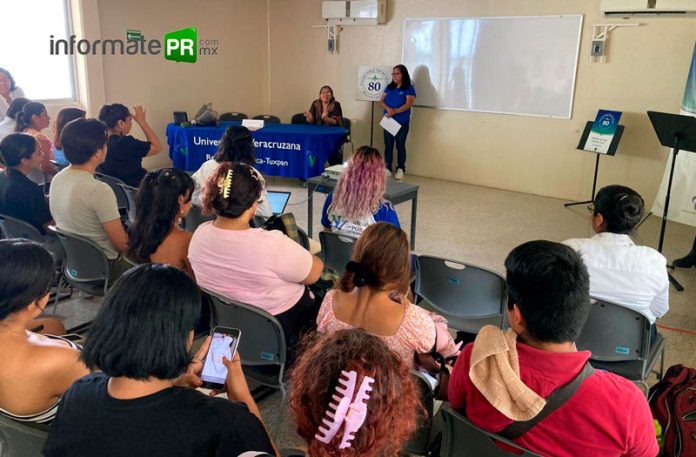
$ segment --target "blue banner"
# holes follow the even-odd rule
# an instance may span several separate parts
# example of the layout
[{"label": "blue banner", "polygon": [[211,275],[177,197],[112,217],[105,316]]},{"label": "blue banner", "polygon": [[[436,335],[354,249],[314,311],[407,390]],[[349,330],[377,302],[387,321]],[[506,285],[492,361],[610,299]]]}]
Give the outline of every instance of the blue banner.
[{"label": "blue banner", "polygon": [[[348,131],[344,128],[307,125],[272,124],[252,133],[256,150],[256,167],[263,175],[280,176],[305,179],[320,175],[324,169],[324,164],[332,153],[339,152]],[[226,122],[217,127],[182,127],[172,123],[167,126],[167,135],[171,158],[174,167],[188,171],[197,171],[202,163],[214,156],[225,130],[231,125],[242,125],[238,122]]]}]

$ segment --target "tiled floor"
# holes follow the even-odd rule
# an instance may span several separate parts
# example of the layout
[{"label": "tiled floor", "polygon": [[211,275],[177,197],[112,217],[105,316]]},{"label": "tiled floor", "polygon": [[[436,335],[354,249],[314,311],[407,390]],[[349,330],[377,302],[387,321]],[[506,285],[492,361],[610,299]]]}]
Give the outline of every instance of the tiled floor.
[{"label": "tiled floor", "polygon": [[[565,208],[561,200],[411,176],[407,176],[406,181],[420,186],[418,203],[416,253],[425,253],[465,261],[502,272],[504,259],[511,249],[523,242],[534,239],[545,239],[560,241],[568,238],[591,236],[589,213],[585,205]],[[694,312],[696,293],[696,269],[674,271],[674,275],[686,289],[682,293],[670,289],[670,312],[658,323],[667,327],[696,332],[696,318]],[[285,405],[281,404],[280,395],[274,395],[260,404],[267,424],[272,430],[280,414],[282,425],[279,429],[277,439],[278,447],[291,447],[301,445],[302,441],[295,433]],[[696,367],[696,335],[664,328],[660,330],[667,339],[666,367],[678,363]],[[306,229],[307,221],[307,190],[297,181],[270,177],[268,181],[269,188],[293,192],[287,210],[294,213],[299,225]],[[668,223],[664,253],[669,261],[689,251],[696,229],[676,223]],[[77,299],[60,305],[58,314],[67,318],[67,325],[71,326],[96,314],[100,300],[95,299]],[[636,243],[656,247],[659,234],[660,219],[652,215],[634,235]],[[403,228],[408,232],[411,210],[409,202],[395,206]],[[316,193],[314,200],[314,236],[320,231],[319,217],[325,197]]]}]

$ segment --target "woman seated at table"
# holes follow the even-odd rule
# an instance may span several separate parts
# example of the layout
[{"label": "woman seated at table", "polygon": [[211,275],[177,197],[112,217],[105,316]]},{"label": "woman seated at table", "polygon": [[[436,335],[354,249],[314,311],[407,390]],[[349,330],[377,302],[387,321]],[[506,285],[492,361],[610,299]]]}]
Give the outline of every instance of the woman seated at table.
[{"label": "woman seated at table", "polygon": [[382,221],[400,227],[397,214],[390,202],[384,200],[384,194],[386,187],[386,177],[383,157],[377,149],[367,146],[361,146],[354,153],[340,176],[333,192],[328,195],[323,207],[321,221],[324,230],[337,232],[341,234],[357,238],[369,225]]},{"label": "woman seated at table", "polygon": [[646,316],[652,324],[669,310],[669,284],[665,257],[653,248],[646,246],[636,246],[629,235],[640,222],[644,211],[644,200],[635,190],[619,185],[610,185],[599,190],[593,202],[593,213],[591,217],[592,229],[597,234],[590,238],[572,239],[563,241],[581,255],[590,275],[590,294],[593,298],[605,300],[634,310]]},{"label": "woman seated at table", "polygon": [[415,355],[429,353],[437,345],[436,350],[446,357],[459,353],[447,330],[444,318],[428,312],[410,302],[407,297],[411,271],[411,261],[407,236],[401,229],[381,221],[368,227],[356,242],[352,257],[336,288],[326,293],[317,318],[317,327],[320,332],[332,333],[342,329],[361,328],[379,337],[409,365],[413,365]]},{"label": "woman seated at table", "polygon": [[189,258],[198,283],[202,288],[227,298],[260,308],[277,317],[284,329],[288,348],[292,351],[300,335],[304,330],[313,328],[319,305],[306,285],[316,283],[323,269],[323,262],[280,231],[249,227],[249,222],[255,215],[262,190],[260,175],[248,164],[223,162],[207,180],[203,193],[203,214],[215,213],[217,217],[214,221],[201,224],[194,233],[189,249]]},{"label": "woman seated at table", "polygon": [[321,87],[319,95],[319,99],[313,101],[308,111],[304,111],[305,118],[309,124],[335,126],[341,126],[342,122],[342,111],[340,103],[336,101],[333,95],[333,91],[330,86],[326,85]]},{"label": "woman seated at table", "polygon": [[[98,172],[120,179],[126,184],[132,187],[138,187],[146,172],[142,166],[142,159],[157,154],[163,149],[158,137],[147,121],[145,109],[141,106],[136,105],[132,114],[126,106],[122,104],[115,103],[110,105],[103,105],[99,113],[99,120],[107,126],[109,135],[108,142],[108,151],[105,162],[97,168]],[[138,140],[129,134],[134,120],[145,134],[147,141]]]},{"label": "woman seated at table", "polygon": [[17,123],[16,128],[16,132],[25,132],[35,137],[39,143],[43,158],[41,164],[41,170],[44,176],[40,179],[32,176],[33,180],[40,181],[45,180],[49,182],[58,170],[52,162],[54,160],[53,145],[50,139],[42,133],[42,130],[48,127],[50,122],[50,118],[44,104],[32,101],[26,104],[22,110],[17,114],[16,119]]},{"label": "woman seated at table", "polygon": [[58,112],[56,120],[53,125],[54,140],[53,143],[54,148],[53,150],[56,163],[63,166],[70,165],[65,156],[62,149],[62,144],[60,138],[63,128],[70,122],[76,119],[85,118],[87,112],[77,107],[67,107],[62,109]]},{"label": "woman seated at table", "polygon": [[167,168],[147,173],[141,183],[135,198],[136,213],[134,222],[128,228],[128,257],[139,263],[153,262],[172,265],[194,276],[188,257],[188,250],[192,233],[180,228],[181,219],[189,213],[194,183],[190,176],[183,171],[171,168]]},{"label": "woman seated at table", "polygon": [[175,267],[156,264],[148,264],[135,267],[123,275],[110,291],[91,327],[82,356],[87,366],[100,371],[75,382],[65,394],[43,450],[44,456],[229,456],[275,454],[273,445],[265,429],[257,406],[248,389],[238,354],[231,361],[224,357],[215,361],[224,364],[227,371],[224,383],[228,399],[213,398],[195,389],[201,385],[200,374],[210,343],[208,337],[194,357],[190,355],[196,321],[199,315],[201,299],[199,289],[190,277]]},{"label": "woman seated at table", "polygon": [[90,372],[79,358],[79,348],[73,343],[57,336],[41,335],[29,330],[43,327],[47,331],[54,329],[65,330],[52,319],[37,319],[48,303],[50,286],[53,277],[54,265],[51,255],[39,244],[27,240],[7,239],[0,241],[0,348],[0,365],[0,413],[17,421],[39,423],[46,423],[53,420],[62,395],[73,382]]},{"label": "woman seated at table", "polygon": [[219,164],[223,162],[239,162],[247,164],[255,170],[263,187],[258,209],[256,215],[265,218],[267,218],[273,215],[267,193],[265,180],[261,174],[254,167],[256,164],[256,157],[252,134],[246,127],[236,126],[230,126],[226,131],[220,142],[217,152],[212,159],[206,161],[201,166],[192,176],[195,183],[195,188],[192,200],[194,205],[198,207],[202,207],[201,200],[202,189],[209,176],[213,173]]}]

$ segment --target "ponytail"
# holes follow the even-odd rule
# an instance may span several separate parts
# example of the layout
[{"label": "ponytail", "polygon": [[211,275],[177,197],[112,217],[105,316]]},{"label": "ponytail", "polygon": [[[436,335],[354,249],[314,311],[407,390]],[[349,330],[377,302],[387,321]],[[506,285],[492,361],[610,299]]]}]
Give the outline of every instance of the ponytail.
[{"label": "ponytail", "polygon": [[33,116],[40,116],[46,109],[45,105],[39,102],[32,102],[27,103],[22,109],[21,111],[17,113],[16,120],[17,123],[15,131],[18,132],[23,132],[31,126]]}]

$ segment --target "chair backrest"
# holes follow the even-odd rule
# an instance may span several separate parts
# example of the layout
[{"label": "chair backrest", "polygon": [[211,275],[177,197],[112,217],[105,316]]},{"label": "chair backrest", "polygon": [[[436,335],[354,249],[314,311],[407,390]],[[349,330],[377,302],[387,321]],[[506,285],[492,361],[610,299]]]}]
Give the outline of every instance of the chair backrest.
[{"label": "chair backrest", "polygon": [[432,256],[418,256],[415,291],[417,296],[424,299],[426,308],[430,308],[447,318],[449,327],[469,333],[476,333],[483,325],[493,325],[501,328],[505,326],[506,303],[507,299],[505,280],[501,275],[486,269],[461,262]]},{"label": "chair backrest", "polygon": [[217,325],[241,329],[241,334],[238,349],[243,364],[252,366],[273,365],[284,367],[287,353],[284,332],[282,326],[274,316],[261,309],[229,300],[213,293],[206,291],[210,296],[211,302],[211,328]]},{"label": "chair backrest", "polygon": [[190,208],[189,212],[184,219],[184,228],[185,230],[193,233],[199,225],[207,221],[211,221],[215,219],[216,215],[204,216],[201,212],[201,208],[193,205]]},{"label": "chair backrest", "polygon": [[352,124],[350,119],[343,116],[341,126],[347,130],[346,142],[350,142],[351,138],[351,128]]},{"label": "chair backrest", "polygon": [[41,242],[41,233],[31,224],[22,220],[4,214],[0,214],[0,229],[5,238],[24,238],[29,240]]},{"label": "chair backrest", "polygon": [[355,239],[335,233],[322,231],[319,235],[321,246],[321,254],[324,265],[333,269],[339,273],[344,273],[346,264],[351,258],[354,249]]},{"label": "chair backrest", "polygon": [[[440,456],[445,457],[504,457],[515,456],[538,457],[538,455],[515,444],[511,441],[493,433],[487,432],[477,427],[463,415],[453,410],[449,403],[444,403],[441,409],[444,421],[442,445]],[[496,440],[518,450],[519,452],[508,452],[495,445]]]},{"label": "chair backrest", "polygon": [[[49,226],[49,230],[56,233],[62,245],[66,255],[64,263],[64,274],[69,283],[78,288],[85,290],[89,293],[103,295],[107,291],[110,272],[109,262],[104,253],[98,245],[88,238],[65,231],[53,226]],[[97,287],[93,283],[99,283]]]},{"label": "chair backrest", "polygon": [[434,406],[434,394],[432,386],[424,374],[417,370],[411,369],[411,376],[419,392],[422,405],[425,410],[425,416],[421,418],[416,429],[402,450],[408,454],[416,454],[420,455],[424,454],[431,441],[430,437],[433,424]]},{"label": "chair backrest", "polygon": [[126,185],[123,181],[115,177],[101,173],[95,173],[95,178],[109,185],[112,189],[116,197],[117,201],[118,208],[127,210],[128,206],[128,200],[123,189],[122,190],[121,185]]},{"label": "chair backrest", "polygon": [[647,359],[650,348],[650,322],[646,317],[634,310],[609,302],[598,300],[591,305],[590,313],[576,342],[578,350],[588,350],[592,352],[591,360],[613,362]]},{"label": "chair backrest", "polygon": [[135,196],[137,189],[133,187],[129,186],[124,183],[118,183],[118,185],[122,191],[126,198],[127,205],[126,207],[129,221],[132,222],[135,220],[136,207],[135,202]]},{"label": "chair backrest", "polygon": [[264,120],[265,124],[280,124],[281,122],[280,118],[274,115],[262,114],[253,117],[254,120]]},{"label": "chair backrest", "polygon": [[245,113],[237,112],[227,112],[220,115],[219,120],[220,121],[241,121],[245,119],[248,119],[248,117]]},{"label": "chair backrest", "polygon": [[47,438],[48,432],[13,420],[0,414],[0,457],[41,457],[44,445]]},{"label": "chair backrest", "polygon": [[295,113],[291,118],[291,124],[307,125],[308,123],[305,117],[304,113]]}]

